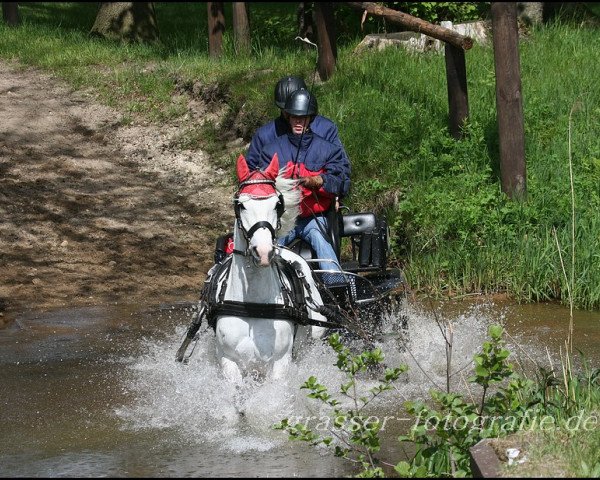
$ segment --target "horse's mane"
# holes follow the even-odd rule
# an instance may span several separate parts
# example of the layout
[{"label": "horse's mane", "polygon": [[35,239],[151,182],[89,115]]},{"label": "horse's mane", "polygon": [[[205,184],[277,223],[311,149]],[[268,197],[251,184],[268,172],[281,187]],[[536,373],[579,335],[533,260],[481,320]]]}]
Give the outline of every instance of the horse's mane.
[{"label": "horse's mane", "polygon": [[284,196],[285,210],[280,220],[281,226],[278,236],[282,237],[291,231],[295,224],[296,219],[299,213],[300,208],[301,192],[299,188],[297,188],[298,180],[296,179],[285,178],[284,175],[286,171],[286,167],[280,170],[276,180],[276,188]]}]

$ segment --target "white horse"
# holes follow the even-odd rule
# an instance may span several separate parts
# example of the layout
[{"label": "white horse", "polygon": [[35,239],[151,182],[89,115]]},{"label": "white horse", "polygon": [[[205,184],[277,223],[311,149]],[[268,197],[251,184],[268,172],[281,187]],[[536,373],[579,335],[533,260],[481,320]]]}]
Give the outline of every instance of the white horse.
[{"label": "white horse", "polygon": [[[291,362],[295,338],[320,338],[326,330],[327,318],[317,311],[323,302],[307,262],[300,256],[288,249],[276,246],[276,239],[287,234],[293,227],[299,209],[300,195],[296,180],[287,179],[280,170],[276,154],[266,170],[250,172],[244,157],[240,155],[237,162],[238,191],[234,199],[236,218],[234,228],[234,248],[228,269],[221,268],[221,277],[213,284],[212,299],[219,299],[213,317],[216,339],[216,353],[224,376],[232,382],[240,383],[245,375],[251,372],[277,379],[284,377]],[[297,321],[286,312],[304,312],[304,322]]]}]

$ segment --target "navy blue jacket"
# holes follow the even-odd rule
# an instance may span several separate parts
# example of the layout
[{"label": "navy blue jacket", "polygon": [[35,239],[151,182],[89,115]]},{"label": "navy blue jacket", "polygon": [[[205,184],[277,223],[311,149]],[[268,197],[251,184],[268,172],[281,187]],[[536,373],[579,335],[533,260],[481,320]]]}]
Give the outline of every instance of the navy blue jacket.
[{"label": "navy blue jacket", "polygon": [[[255,169],[259,163],[260,154],[264,146],[268,144],[280,136],[291,132],[288,121],[281,115],[280,116],[259,128],[253,136],[246,155],[246,160],[250,169]],[[346,175],[348,183],[343,189],[347,194],[350,187],[351,166],[347,155],[339,138],[337,126],[329,119],[320,115],[316,115],[313,119],[310,125],[311,131],[315,134],[339,147],[342,152],[343,161],[347,170]]]},{"label": "navy blue jacket", "polygon": [[269,165],[273,157],[277,153],[280,168],[288,166],[288,176],[299,177],[316,175],[320,174],[323,178],[324,184],[317,192],[301,187],[303,194],[303,201],[301,205],[301,217],[326,211],[335,197],[342,197],[347,195],[350,183],[349,174],[349,169],[344,161],[342,148],[325,140],[309,130],[302,135],[290,133],[282,135],[263,147],[258,164],[248,167],[259,169],[264,169]]}]

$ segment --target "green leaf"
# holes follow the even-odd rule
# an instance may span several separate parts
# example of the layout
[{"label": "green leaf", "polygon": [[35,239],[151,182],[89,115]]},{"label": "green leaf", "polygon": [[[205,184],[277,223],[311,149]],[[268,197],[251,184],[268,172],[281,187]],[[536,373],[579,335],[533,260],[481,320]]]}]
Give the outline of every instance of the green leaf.
[{"label": "green leaf", "polygon": [[490,325],[488,332],[489,336],[494,340],[498,340],[501,338],[503,330],[502,326],[495,324],[494,325]]},{"label": "green leaf", "polygon": [[398,473],[400,477],[402,477],[406,478],[411,477],[411,467],[408,462],[404,461],[401,461],[394,466],[394,470]]}]

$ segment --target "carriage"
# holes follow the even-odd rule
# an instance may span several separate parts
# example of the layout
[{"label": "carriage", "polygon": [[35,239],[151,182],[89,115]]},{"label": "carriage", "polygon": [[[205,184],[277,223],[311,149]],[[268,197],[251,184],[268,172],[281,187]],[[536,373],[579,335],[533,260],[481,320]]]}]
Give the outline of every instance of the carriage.
[{"label": "carriage", "polygon": [[[282,375],[291,360],[291,351],[300,326],[306,329],[312,338],[321,338],[329,332],[336,331],[369,339],[376,333],[384,315],[399,302],[405,291],[404,277],[398,268],[388,268],[389,229],[385,218],[370,212],[352,213],[343,207],[337,211],[332,207],[328,212],[328,236],[336,253],[335,259],[318,259],[308,244],[298,239],[285,248],[274,245],[277,237],[290,230],[297,214],[300,201],[296,182],[282,176],[276,156],[265,171],[249,172],[244,156],[239,156],[237,168],[239,187],[234,199],[235,221],[233,232],[218,238],[215,251],[215,263],[207,275],[196,312],[176,356],[177,361],[186,363],[185,352],[191,341],[199,339],[197,333],[204,319],[216,331],[217,353],[226,376],[233,380],[240,380],[244,369],[251,364],[268,364],[272,372]],[[336,282],[327,281],[323,278],[336,272]],[[332,268],[320,268],[325,264]]]},{"label": "carriage", "polygon": [[[390,249],[389,230],[386,219],[371,212],[352,213],[346,206],[337,211],[332,207],[327,215],[329,228],[328,235],[336,253],[336,259],[319,259],[305,241],[298,241],[289,247],[301,255],[309,264],[313,273],[317,278],[321,294],[347,313],[351,314],[367,327],[368,331],[374,332],[381,321],[381,316],[390,311],[405,293],[406,284],[401,271],[397,268],[388,267],[388,254]],[[334,264],[343,271],[343,279],[339,285],[326,285],[323,281],[323,276],[332,271],[327,269],[319,269],[318,266],[326,262]]]}]

